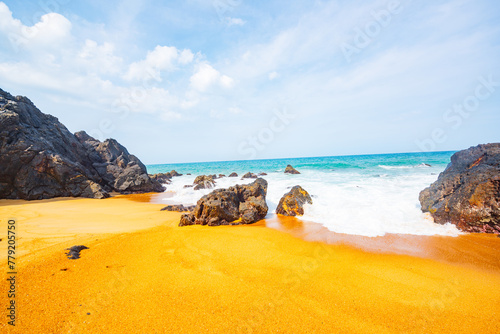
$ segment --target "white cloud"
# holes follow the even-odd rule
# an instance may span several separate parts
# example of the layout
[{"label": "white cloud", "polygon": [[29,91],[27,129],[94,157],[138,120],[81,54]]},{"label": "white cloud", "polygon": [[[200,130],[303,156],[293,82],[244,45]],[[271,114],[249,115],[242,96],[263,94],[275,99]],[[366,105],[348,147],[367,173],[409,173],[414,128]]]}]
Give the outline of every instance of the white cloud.
[{"label": "white cloud", "polygon": [[138,80],[143,80],[153,78],[158,81],[161,81],[161,71],[173,71],[177,69],[177,65],[186,65],[193,61],[194,56],[192,52],[186,49],[180,52],[176,47],[158,46],[153,51],[149,51],[145,59],[141,61],[130,64],[128,71],[125,75],[124,78],[129,81]]},{"label": "white cloud", "polygon": [[110,43],[104,43],[100,45],[96,42],[92,40],[86,40],[84,45],[78,54],[77,60],[79,60],[88,72],[107,74],[118,74],[122,67],[123,59],[114,55],[115,46]]},{"label": "white cloud", "polygon": [[10,46],[17,52],[23,49],[35,50],[41,52],[48,50],[52,50],[61,46],[61,44],[67,42],[71,35],[72,25],[70,21],[60,14],[54,13],[49,13],[42,16],[40,21],[31,26],[23,25],[20,20],[14,19],[11,12],[5,3],[0,2],[0,32],[4,34],[10,42]]},{"label": "white cloud", "polygon": [[211,86],[218,85],[224,88],[231,88],[234,84],[234,80],[227,75],[223,75],[206,62],[202,62],[198,66],[197,72],[191,76],[190,80],[191,86],[195,89],[200,92],[204,92],[208,90]]}]

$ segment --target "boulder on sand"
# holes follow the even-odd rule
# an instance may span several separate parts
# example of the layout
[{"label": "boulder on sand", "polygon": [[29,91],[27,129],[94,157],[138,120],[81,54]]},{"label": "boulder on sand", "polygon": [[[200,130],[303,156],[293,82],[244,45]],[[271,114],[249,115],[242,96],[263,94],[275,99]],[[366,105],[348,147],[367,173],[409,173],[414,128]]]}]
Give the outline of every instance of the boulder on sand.
[{"label": "boulder on sand", "polygon": [[303,208],[305,204],[313,204],[311,197],[307,191],[300,186],[296,186],[291,189],[291,191],[284,195],[281,199],[275,213],[287,216],[291,216],[304,215],[304,208]]},{"label": "boulder on sand", "polygon": [[194,224],[211,226],[228,225],[251,224],[262,219],[267,215],[268,209],[266,201],[267,188],[268,184],[266,180],[260,178],[248,185],[237,185],[228,189],[218,189],[203,197],[199,200],[193,213],[182,215],[179,226],[196,225]]},{"label": "boulder on sand", "polygon": [[294,168],[292,167],[294,166],[288,165],[287,166],[284,173],[293,174],[302,174]]},{"label": "boulder on sand", "polygon": [[439,175],[438,180],[422,191],[419,198],[423,212],[429,212],[433,217],[436,223],[442,224],[451,222],[463,231],[472,232],[500,233],[500,143],[475,146],[456,153],[451,157],[451,162],[445,170]]}]

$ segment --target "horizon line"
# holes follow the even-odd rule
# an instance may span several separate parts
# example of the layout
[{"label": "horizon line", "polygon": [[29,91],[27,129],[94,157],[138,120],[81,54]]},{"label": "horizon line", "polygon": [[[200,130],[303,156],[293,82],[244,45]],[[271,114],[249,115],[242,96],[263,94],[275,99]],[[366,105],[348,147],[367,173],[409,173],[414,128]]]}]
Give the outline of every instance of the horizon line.
[{"label": "horizon line", "polygon": [[186,162],[164,163],[144,164],[147,166],[174,165],[185,164],[192,164],[215,163],[240,162],[260,161],[273,160],[299,159],[321,158],[340,157],[350,157],[363,156],[378,155],[401,154],[407,154],[430,153],[440,153],[457,152],[460,150],[445,150],[443,151],[425,151],[403,152],[381,153],[374,153],[356,154],[334,155],[317,156],[299,157],[272,158],[260,159],[236,160],[222,160],[206,161]]}]

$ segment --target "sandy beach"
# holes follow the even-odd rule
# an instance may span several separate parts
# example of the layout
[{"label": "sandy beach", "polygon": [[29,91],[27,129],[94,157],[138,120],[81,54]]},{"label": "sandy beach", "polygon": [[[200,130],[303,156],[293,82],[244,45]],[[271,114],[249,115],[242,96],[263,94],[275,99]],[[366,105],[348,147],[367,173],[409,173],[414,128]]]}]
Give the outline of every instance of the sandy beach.
[{"label": "sandy beach", "polygon": [[[359,238],[329,234],[321,229],[311,230],[291,219],[246,226],[208,227],[177,227],[180,213],[160,212],[162,204],[151,204],[149,196],[117,196],[106,200],[84,199],[63,199],[36,201],[2,200],[0,204],[1,227],[0,258],[5,264],[7,219],[15,219],[17,226],[17,319],[15,329],[2,320],[0,332],[17,333],[498,333],[500,329],[499,311],[500,307],[500,238],[488,235],[464,235],[457,237],[427,237],[390,235],[380,238]],[[79,260],[68,260],[64,249],[75,245],[87,245]],[[2,309],[6,309],[7,295],[1,294]],[[2,280],[0,290],[8,291],[6,280]],[[265,225],[281,225],[280,231]]]}]

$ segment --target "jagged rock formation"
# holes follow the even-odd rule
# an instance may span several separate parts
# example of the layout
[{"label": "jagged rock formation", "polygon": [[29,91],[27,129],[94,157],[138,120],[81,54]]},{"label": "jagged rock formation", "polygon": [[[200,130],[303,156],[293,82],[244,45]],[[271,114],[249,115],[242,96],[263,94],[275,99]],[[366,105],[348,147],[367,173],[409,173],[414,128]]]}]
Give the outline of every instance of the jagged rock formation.
[{"label": "jagged rock formation", "polygon": [[296,186],[291,189],[291,191],[284,195],[281,199],[275,213],[287,216],[291,216],[304,215],[304,204],[313,204],[312,200],[308,192],[300,186]]},{"label": "jagged rock formation", "polygon": [[218,189],[203,197],[199,200],[193,213],[182,215],[179,226],[195,225],[195,224],[212,226],[225,225],[229,225],[250,224],[262,219],[267,215],[268,209],[266,202],[267,188],[268,184],[266,180],[262,179],[258,179],[249,185],[237,185],[228,189]]},{"label": "jagged rock formation", "polygon": [[474,232],[500,233],[500,143],[475,146],[456,153],[451,157],[451,162],[445,170],[432,185],[421,192],[419,198],[423,212],[430,212],[436,223],[444,224],[450,222],[454,224],[463,231]]},{"label": "jagged rock formation", "polygon": [[150,179],[143,164],[134,156],[129,154],[126,149],[114,140],[108,140],[102,143],[82,132],[75,136],[55,117],[43,113],[26,97],[15,97],[0,89],[0,198],[33,200],[57,197],[78,197],[101,198],[109,197],[109,191],[118,191],[124,193],[162,191],[163,187],[157,182]]},{"label": "jagged rock formation", "polygon": [[157,173],[155,174],[148,174],[150,178],[159,182],[162,184],[169,184],[171,183],[172,175],[169,173]]}]

